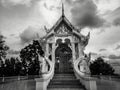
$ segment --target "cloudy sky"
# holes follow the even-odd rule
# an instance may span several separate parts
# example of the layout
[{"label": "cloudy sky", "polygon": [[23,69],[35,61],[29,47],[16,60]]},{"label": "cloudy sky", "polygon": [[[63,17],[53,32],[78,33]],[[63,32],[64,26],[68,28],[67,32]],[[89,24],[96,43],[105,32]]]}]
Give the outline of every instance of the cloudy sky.
[{"label": "cloudy sky", "polygon": [[[107,56],[112,59],[117,58],[115,59],[120,59],[120,0],[63,0],[65,9],[65,14],[72,24],[78,27],[82,28],[81,34],[82,32],[85,36],[90,30],[91,34],[91,37],[88,45],[86,48],[85,52],[92,52],[106,56]],[[44,26],[48,27],[49,28],[57,21],[61,14],[61,0],[0,0],[0,34],[4,35],[6,38],[6,43],[10,48],[11,49],[15,50],[19,50],[22,48],[33,39],[44,36],[45,35]]]}]

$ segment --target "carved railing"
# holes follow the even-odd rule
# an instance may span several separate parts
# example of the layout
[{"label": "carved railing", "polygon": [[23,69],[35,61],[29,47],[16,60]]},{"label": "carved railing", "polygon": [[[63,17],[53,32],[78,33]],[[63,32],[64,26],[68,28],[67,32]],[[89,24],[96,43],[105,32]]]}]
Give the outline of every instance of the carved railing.
[{"label": "carved railing", "polygon": [[119,87],[120,83],[120,77],[116,76],[118,77],[114,76],[116,77],[112,76],[100,75],[92,75],[92,76],[88,73],[80,71],[79,64],[80,63],[81,63],[83,59],[81,58],[76,59],[78,60],[73,60],[73,65],[74,71],[76,78],[80,80],[81,84],[85,86],[86,90],[101,90],[106,89],[110,90],[108,89],[115,90],[120,90],[120,85]]},{"label": "carved railing", "polygon": [[[96,82],[91,76],[90,78],[90,74],[86,72],[81,71],[79,65],[82,61],[84,58],[83,57],[79,57],[77,60],[73,60],[73,67],[76,78],[80,80],[81,84],[84,85],[87,90],[97,90],[96,86]],[[94,87],[91,87],[91,84],[95,84],[93,85],[92,86]]]},{"label": "carved railing", "polygon": [[[48,85],[50,81],[53,77],[54,75],[54,71],[55,63],[46,57],[45,60],[47,64],[46,65],[47,71],[46,71],[42,73],[40,74],[42,74],[42,78],[40,79],[40,83],[42,79],[42,85],[44,81],[45,82],[43,86],[45,86],[45,88],[47,88]],[[39,83],[39,78],[35,80],[38,80]],[[40,85],[36,86],[36,87],[40,87],[38,86]],[[45,89],[45,90],[46,90],[46,89]]]},{"label": "carved railing", "polygon": [[79,66],[81,65],[79,65],[82,61],[84,58],[83,57],[79,57],[77,60],[73,60],[73,67],[74,71],[82,77],[82,76],[86,77],[84,76],[90,76],[90,73],[85,72],[81,71],[80,72],[80,67]]},{"label": "carved railing", "polygon": [[54,71],[55,63],[49,59],[47,58],[45,58],[47,63],[48,63],[47,68],[49,65],[48,71],[47,71],[41,74],[44,74],[42,75],[44,79],[45,78],[49,78],[53,76],[54,75]]}]

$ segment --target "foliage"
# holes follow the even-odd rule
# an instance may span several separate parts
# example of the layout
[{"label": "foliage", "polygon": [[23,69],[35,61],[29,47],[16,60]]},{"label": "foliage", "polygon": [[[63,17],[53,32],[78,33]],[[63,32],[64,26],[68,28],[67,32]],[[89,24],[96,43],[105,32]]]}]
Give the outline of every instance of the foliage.
[{"label": "foliage", "polygon": [[40,67],[39,64],[40,63],[38,59],[38,54],[42,56],[44,55],[44,50],[43,52],[42,48],[37,40],[33,40],[33,42],[34,43],[30,44],[24,48],[20,51],[20,57],[22,61],[24,73],[28,73],[30,75],[34,75],[39,74]]},{"label": "foliage", "polygon": [[6,59],[4,64],[2,60],[1,62],[0,69],[0,76],[15,76],[20,74],[21,68],[21,62],[17,59],[19,58],[12,58],[10,59]]},{"label": "foliage", "polygon": [[107,64],[109,63],[104,62],[104,59],[100,57],[98,59],[97,57],[97,61],[96,59],[92,64],[91,62],[90,67],[91,75],[114,75],[114,69],[110,66],[112,65]]},{"label": "foliage", "polygon": [[21,50],[20,55],[21,60],[17,59],[19,58],[14,58],[6,59],[4,63],[1,59],[0,62],[0,77],[5,76],[11,76],[26,75],[39,75],[40,67],[40,63],[38,59],[38,54],[42,55],[42,57],[44,53],[41,46],[40,46],[39,42],[34,40],[33,43],[34,44],[30,44]]},{"label": "foliage", "polygon": [[6,44],[5,46],[5,41],[3,40],[4,38],[1,34],[0,37],[0,61],[2,57],[5,58],[7,53],[7,51],[9,48]]},{"label": "foliage", "polygon": [[31,62],[33,60],[38,58],[38,53],[41,55],[45,53],[43,52],[42,48],[37,40],[33,40],[33,42],[34,43],[30,44],[24,48],[20,51],[20,57],[22,61],[26,61]]}]

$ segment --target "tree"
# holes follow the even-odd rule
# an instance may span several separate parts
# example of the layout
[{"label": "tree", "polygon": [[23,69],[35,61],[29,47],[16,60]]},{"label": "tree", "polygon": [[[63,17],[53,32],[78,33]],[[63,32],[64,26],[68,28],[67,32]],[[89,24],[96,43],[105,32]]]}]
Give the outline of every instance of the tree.
[{"label": "tree", "polygon": [[6,57],[7,53],[7,50],[10,48],[6,45],[5,44],[4,38],[1,34],[0,37],[0,76],[3,76],[5,71],[4,72],[5,66],[4,62],[5,64],[5,60],[2,60]]},{"label": "tree", "polygon": [[22,68],[22,63],[18,60],[20,59],[16,58],[15,69],[15,74],[16,76],[21,75],[23,74],[21,74]]},{"label": "tree", "polygon": [[0,36],[0,60],[2,60],[2,57],[5,58],[7,54],[7,50],[10,48],[6,45],[5,46],[5,41],[3,40],[4,38],[1,34]]},{"label": "tree", "polygon": [[34,43],[30,44],[24,48],[20,51],[20,57],[22,61],[24,64],[24,68],[27,69],[27,73],[30,75],[34,75],[32,74],[36,75],[34,74],[39,74],[39,69],[40,69],[38,57],[38,54],[41,55],[45,54],[44,53],[44,51],[43,51],[41,46],[37,40],[33,40],[33,42]]},{"label": "tree", "polygon": [[98,58],[94,61],[94,62],[90,64],[90,67],[91,75],[114,75],[114,69],[110,66],[112,65],[107,64],[109,63],[104,62],[104,59],[100,57]]},{"label": "tree", "polygon": [[38,57],[38,53],[41,55],[44,53],[42,49],[42,48],[37,40],[33,40],[33,42],[34,43],[30,44],[24,48],[20,51],[20,57],[22,60],[23,61],[24,60],[30,62],[33,60],[31,59],[37,59]]}]

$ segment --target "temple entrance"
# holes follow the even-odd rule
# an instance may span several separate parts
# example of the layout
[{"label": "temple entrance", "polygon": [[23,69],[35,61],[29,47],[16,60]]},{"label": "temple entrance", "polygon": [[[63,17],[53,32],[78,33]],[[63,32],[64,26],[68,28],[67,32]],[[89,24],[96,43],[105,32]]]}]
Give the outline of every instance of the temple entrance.
[{"label": "temple entrance", "polygon": [[55,66],[55,73],[70,73],[72,69],[71,60],[72,62],[72,49],[71,51],[70,46],[69,48],[67,44],[60,44],[57,48],[55,52],[56,65]]}]

